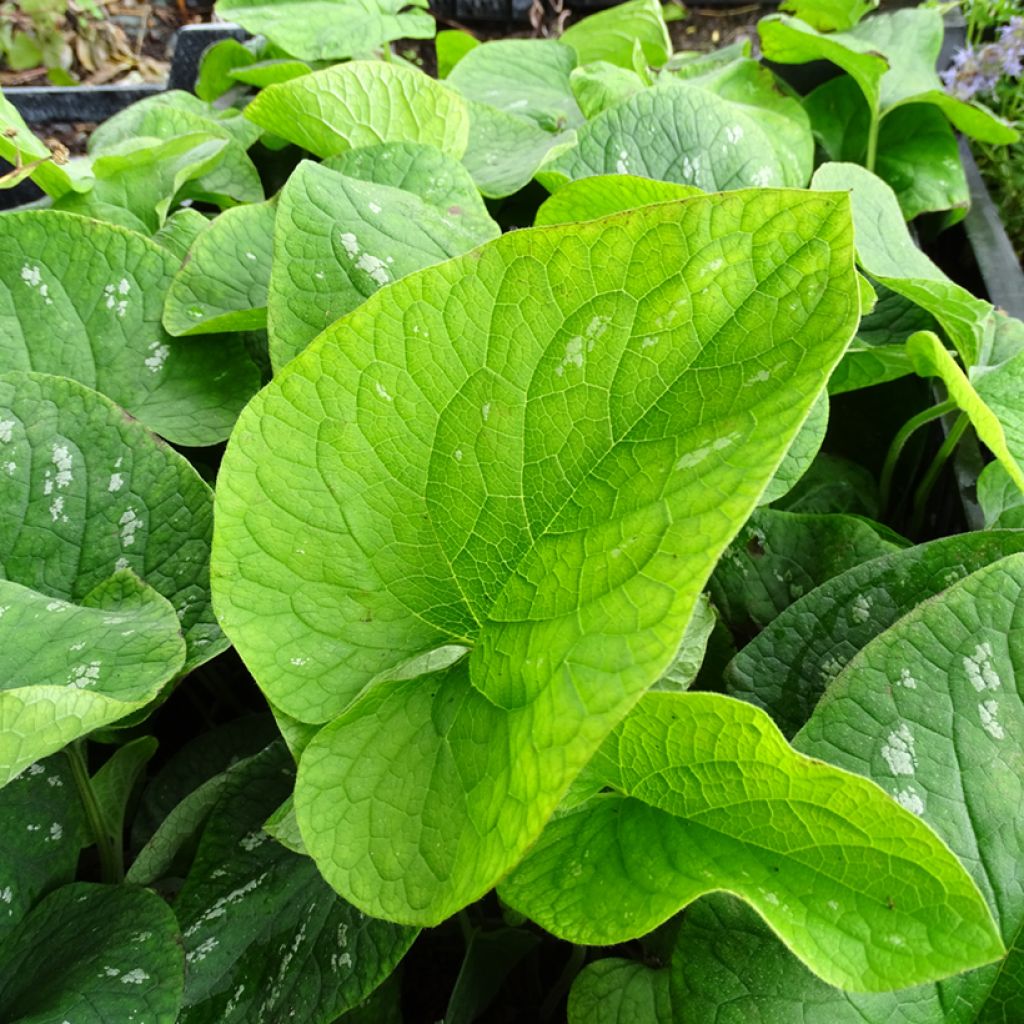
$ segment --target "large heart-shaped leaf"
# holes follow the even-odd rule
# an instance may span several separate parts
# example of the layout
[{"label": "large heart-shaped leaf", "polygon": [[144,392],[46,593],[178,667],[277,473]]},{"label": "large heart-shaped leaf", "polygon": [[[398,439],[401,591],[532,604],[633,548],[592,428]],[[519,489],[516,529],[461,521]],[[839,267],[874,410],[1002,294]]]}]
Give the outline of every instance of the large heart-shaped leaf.
[{"label": "large heart-shaped leaf", "polygon": [[747,186],[804,185],[803,180],[790,180],[790,157],[779,154],[777,139],[743,106],[685,82],[669,81],[641,92],[607,110],[579,129],[578,145],[546,163],[537,178],[554,192],[563,182],[598,174],[631,174],[696,186],[707,191],[742,188]]},{"label": "large heart-shaped leaf", "polygon": [[436,31],[435,21],[426,10],[426,0],[217,0],[217,12],[227,20],[236,22],[254,34],[264,35],[274,44],[293,56],[308,60],[336,60],[369,55],[375,48],[399,39],[431,39]]},{"label": "large heart-shaped leaf", "polygon": [[921,822],[864,779],[794,753],[764,712],[718,694],[647,694],[610,737],[587,770],[612,789],[553,820],[526,858],[498,890],[505,901],[560,937],[587,944],[617,944],[649,932],[699,896],[722,888],[744,897],[812,970],[842,988],[876,991],[938,978],[997,959],[1004,952],[989,911],[975,884],[942,842]]},{"label": "large heart-shaped leaf", "polygon": [[347,150],[383,142],[421,142],[430,144],[457,159],[466,151],[469,129],[469,117],[465,102],[459,94],[421,72],[397,64],[373,61],[353,61],[265,88],[246,108],[246,117],[262,128],[296,144],[321,157],[333,156]]},{"label": "large heart-shaped leaf", "polygon": [[72,605],[6,580],[0,581],[0,759],[0,786],[5,784],[34,761],[101,726],[110,725],[151,702],[183,666],[186,651],[173,607],[153,589],[144,586],[129,571],[121,571],[89,594],[81,605]]},{"label": "large heart-shaped leaf", "polygon": [[225,438],[240,409],[259,385],[259,373],[240,340],[225,337],[173,340],[161,326],[163,302],[178,262],[168,250],[134,232],[67,213],[39,210],[5,214],[0,220],[0,357],[7,370],[32,370],[72,378],[107,395],[156,432],[176,443],[207,446]]},{"label": "large heart-shaped leaf", "polygon": [[183,929],[188,970],[180,1024],[240,1024],[254,1020],[330,1020],[356,1005],[389,975],[415,938],[416,931],[368,918],[338,898],[319,876],[310,858],[296,855],[270,839],[260,828],[270,813],[291,791],[294,764],[282,742],[228,769],[201,837],[192,867],[174,906]]},{"label": "large heart-shaped leaf", "polygon": [[0,521],[0,576],[52,598],[79,603],[118,569],[129,568],[172,603],[188,646],[186,669],[194,668],[226,648],[227,642],[214,619],[209,596],[209,548],[212,531],[212,493],[188,462],[102,396],[70,380],[34,374],[13,373],[0,376],[0,501],[7,513]]},{"label": "large heart-shaped leaf", "polygon": [[694,197],[584,224],[519,231],[383,289],[315,342],[248,406],[219,475],[215,586],[218,615],[275,707],[310,723],[334,720],[377,674],[445,643],[470,645],[472,654],[442,672],[378,685],[314,738],[301,757],[295,807],[305,844],[330,882],[352,902],[380,916],[411,922],[438,921],[482,893],[517,861],[601,740],[672,659],[698,594],[724,546],[749,514],[853,332],[860,310],[845,200],[791,190]]},{"label": "large heart-shaped leaf", "polygon": [[176,1024],[183,986],[183,958],[175,915],[159,895],[140,889],[79,883],[63,887],[42,900],[0,947],[0,1018],[20,1024],[48,1024],[74,1020],[75,1024],[109,1024],[114,1021],[153,1024]]}]

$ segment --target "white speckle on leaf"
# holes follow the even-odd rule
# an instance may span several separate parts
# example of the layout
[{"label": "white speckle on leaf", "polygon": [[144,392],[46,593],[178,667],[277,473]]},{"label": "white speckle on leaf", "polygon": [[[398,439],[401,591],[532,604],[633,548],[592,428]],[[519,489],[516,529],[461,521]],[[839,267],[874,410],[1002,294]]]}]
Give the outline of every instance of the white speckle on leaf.
[{"label": "white speckle on leaf", "polygon": [[41,272],[39,267],[26,264],[21,269],[21,279],[30,287],[38,287],[41,282]]},{"label": "white speckle on leaf", "polygon": [[55,482],[57,487],[62,489],[67,487],[73,480],[73,457],[68,447],[64,445],[54,444],[52,448],[51,460],[56,468]]},{"label": "white speckle on leaf", "polygon": [[224,1017],[227,1018],[237,1009],[241,997],[245,990],[245,983],[239,985],[227,1002],[224,1009]]},{"label": "white speckle on leaf", "polygon": [[352,964],[351,955],[346,952],[339,954],[333,954],[331,958],[331,968],[336,972],[341,968],[351,968]]},{"label": "white speckle on leaf", "polygon": [[82,689],[92,685],[99,680],[101,661],[97,660],[86,664],[81,664],[73,667],[67,681],[69,686],[76,689]]},{"label": "white speckle on leaf", "polygon": [[739,125],[730,125],[725,127],[725,134],[728,141],[733,144],[738,143],[743,137],[744,133],[743,128]]},{"label": "white speckle on leaf", "polygon": [[141,984],[149,979],[149,975],[145,971],[140,968],[135,968],[122,975],[120,980],[124,984]]},{"label": "white speckle on leaf", "polygon": [[829,909],[835,912],[839,910],[839,903],[834,900],[827,901],[827,905]]},{"label": "white speckle on leaf", "polygon": [[144,359],[144,364],[152,374],[160,371],[164,365],[170,352],[169,346],[158,342],[154,342],[149,345],[149,350],[152,354]]},{"label": "white speckle on leaf", "polygon": [[117,492],[122,488],[124,483],[123,476],[119,471],[112,473],[108,482],[108,492]]},{"label": "white speckle on leaf", "polygon": [[13,429],[16,424],[15,420],[2,419],[0,422],[0,442],[5,443],[10,443],[13,435]]},{"label": "white speckle on leaf", "polygon": [[488,421],[491,409],[490,403],[484,403],[481,408],[481,412],[482,418],[484,422]]},{"label": "white speckle on leaf", "polygon": [[765,901],[774,906],[778,906],[780,902],[779,897],[775,893],[771,892],[765,892],[764,897]]},{"label": "white speckle on leaf", "polygon": [[121,973],[119,968],[114,967],[110,966],[103,967],[104,976],[111,977],[118,977]]},{"label": "white speckle on leaf", "polygon": [[115,562],[115,571],[123,570],[129,568],[130,562],[126,556],[120,556]]},{"label": "white speckle on leaf", "polygon": [[117,295],[127,295],[129,290],[129,284],[126,279],[122,279],[117,285],[113,284],[109,284],[104,287],[105,304],[107,308],[115,312],[119,318],[123,318],[126,314],[128,303],[126,298],[118,299]]},{"label": "white speckle on leaf", "polygon": [[339,235],[339,239],[346,252],[351,259],[355,259],[359,253],[359,246],[357,237],[352,232],[344,232]]},{"label": "white speckle on leaf", "polygon": [[923,814],[925,810],[925,803],[921,796],[915,791],[913,787],[905,787],[895,794],[895,798],[898,803],[907,810],[919,816]]},{"label": "white speckle on leaf", "polygon": [[378,380],[375,384],[375,388],[378,395],[383,399],[390,402],[393,401],[393,398],[383,385]]},{"label": "white speckle on leaf", "polygon": [[295,657],[290,659],[290,664],[297,667],[301,667],[307,664],[308,660],[306,657]]},{"label": "white speckle on leaf", "polygon": [[752,179],[754,186],[765,187],[771,183],[772,175],[771,167],[766,166],[762,166],[753,174]]},{"label": "white speckle on leaf", "polygon": [[133,546],[135,540],[135,534],[143,525],[142,520],[138,517],[136,509],[129,507],[122,515],[119,520],[121,542],[123,547]]},{"label": "white speckle on leaf", "polygon": [[453,454],[455,461],[461,462],[463,458],[463,451],[460,449],[456,449]]},{"label": "white speckle on leaf", "polygon": [[128,295],[130,290],[130,283],[127,278],[122,278],[118,284],[118,293],[123,296]]},{"label": "white speckle on leaf", "polygon": [[13,889],[9,886],[7,886],[0,890],[0,902],[3,902],[7,904],[11,904],[13,900]]},{"label": "white speckle on leaf", "polygon": [[51,775],[47,780],[47,784],[52,787],[57,788],[63,786],[63,782],[59,775]]},{"label": "white speckle on leaf", "polygon": [[362,271],[372,278],[377,284],[382,286],[390,282],[390,276],[385,261],[364,251],[359,257],[356,263],[356,268]]},{"label": "white speckle on leaf", "polygon": [[891,934],[886,937],[887,941],[894,947],[899,947],[904,945],[905,941],[903,937],[896,934]]},{"label": "white speckle on leaf", "polygon": [[259,846],[266,842],[269,837],[264,831],[251,831],[240,840],[238,845],[248,852],[251,852]]},{"label": "white speckle on leaf", "polygon": [[912,674],[908,668],[904,667],[900,669],[900,676],[895,685],[908,689],[916,689],[918,684],[916,679]]},{"label": "white speckle on leaf", "polygon": [[713,453],[724,450],[732,445],[738,435],[730,434],[716,439],[712,442],[682,456],[677,462],[675,468],[679,470],[693,467],[701,463]]},{"label": "white speckle on leaf", "polygon": [[8,461],[5,466],[8,475],[13,476],[17,468],[17,464],[13,461]]},{"label": "white speckle on leaf", "polygon": [[987,689],[992,690],[998,689],[1001,684],[1000,678],[993,665],[993,651],[990,643],[985,642],[976,646],[973,655],[964,658],[963,663],[968,679],[976,691],[980,693]]},{"label": "white speckle on leaf", "polygon": [[324,280],[326,274],[322,271],[316,271],[313,276],[318,280]]},{"label": "white speckle on leaf", "polygon": [[255,253],[251,251],[245,251],[245,258],[251,261],[256,261],[257,257]]},{"label": "white speckle on leaf", "polygon": [[51,824],[49,832],[49,841],[59,841],[63,836],[63,826],[59,823],[55,822]]},{"label": "white speckle on leaf", "polygon": [[1005,738],[1005,732],[997,717],[999,708],[997,700],[987,700],[979,703],[978,707],[980,720],[983,728],[993,738],[999,740]]},{"label": "white speckle on leaf", "polygon": [[898,728],[890,733],[881,751],[883,757],[893,774],[910,776],[914,774],[917,763],[914,738],[907,724],[902,722]]},{"label": "white speckle on leaf", "polygon": [[628,165],[629,155],[627,150],[621,150],[616,165],[616,173],[621,174],[628,174]]},{"label": "white speckle on leaf", "polygon": [[208,937],[194,949],[187,953],[185,959],[188,964],[202,962],[218,945],[218,940],[213,937]]},{"label": "white speckle on leaf", "polygon": [[861,623],[867,622],[870,616],[871,606],[870,600],[864,594],[860,594],[854,599],[851,611],[851,616],[856,622]]},{"label": "white speckle on leaf", "polygon": [[50,505],[49,510],[52,521],[56,522],[60,517],[64,507],[64,498],[61,496],[57,496]]},{"label": "white speckle on leaf", "polygon": [[369,210],[375,214],[381,214],[381,208],[378,204],[374,202],[370,202],[368,205]]}]

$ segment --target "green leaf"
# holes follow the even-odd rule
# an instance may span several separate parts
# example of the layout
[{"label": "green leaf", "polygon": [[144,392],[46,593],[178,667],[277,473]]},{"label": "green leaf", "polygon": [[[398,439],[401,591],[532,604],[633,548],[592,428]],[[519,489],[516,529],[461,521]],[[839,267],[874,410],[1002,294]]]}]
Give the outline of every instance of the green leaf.
[{"label": "green leaf", "polygon": [[[1016,680],[1022,676],[1018,618],[1024,575],[1024,554],[1017,553],[979,569],[932,600],[924,602],[863,648],[839,675],[795,742],[805,751],[876,778],[898,801],[921,815],[964,862],[991,905],[1007,943],[1017,943],[1024,923],[1024,903],[1016,874],[1022,847],[1019,829],[1014,827],[1018,805],[1011,765],[1019,762],[1024,709]],[[998,967],[953,979],[934,990],[900,993],[888,1004],[862,1000],[860,1019],[884,1021],[893,1001],[957,1008],[951,1019],[969,1021],[1002,1019],[1000,1004],[1020,978],[1020,957],[1017,951],[1007,960],[1002,993],[986,1008],[987,996],[1002,972]]]},{"label": "green leaf", "polygon": [[306,60],[339,60],[368,54],[382,45],[398,39],[431,39],[435,33],[434,19],[427,13],[425,0],[217,0],[216,11],[226,20],[236,22],[255,35],[264,35],[274,44],[291,55]]},{"label": "green leaf", "polygon": [[429,204],[412,192],[346,176],[311,162],[303,162],[291,175],[281,194],[274,234],[275,259],[271,270],[268,303],[271,357],[276,367],[281,367],[330,324],[352,310],[382,286],[420,269],[471,249],[479,241],[463,229],[460,218]]},{"label": "green leaf", "polygon": [[281,743],[231,767],[204,830],[194,863],[174,906],[184,934],[188,972],[180,1024],[240,1024],[257,1018],[282,1020],[297,1019],[330,1021],[362,1000],[389,975],[415,938],[415,931],[368,918],[338,898],[320,878],[313,863],[275,843],[261,829],[262,822],[292,789],[292,761]]},{"label": "green leaf", "polygon": [[574,69],[570,75],[570,85],[577,103],[585,118],[592,119],[605,110],[615,106],[647,87],[647,83],[634,71],[616,66],[605,61],[597,61]]},{"label": "green leaf", "polygon": [[457,159],[465,153],[469,134],[469,115],[464,101],[457,93],[420,72],[395,64],[372,61],[353,61],[265,88],[246,108],[245,115],[261,128],[297,144],[320,157],[332,156],[348,150],[383,142],[426,142]]},{"label": "green leaf", "polygon": [[793,489],[775,503],[775,509],[797,513],[823,515],[831,513],[842,513],[876,519],[880,515],[878,488],[874,476],[862,466],[847,459],[820,452],[808,470]]},{"label": "green leaf", "polygon": [[784,0],[779,9],[793,14],[819,31],[826,32],[849,29],[855,25],[869,12],[878,7],[878,0]]},{"label": "green leaf", "polygon": [[123,843],[127,807],[143,771],[156,752],[159,742],[152,736],[141,736],[117,748],[91,779],[91,785],[101,817],[106,827],[109,843],[119,845]]},{"label": "green leaf", "polygon": [[468,52],[480,45],[480,41],[465,30],[443,30],[436,33],[435,45],[437,64],[437,78],[442,79],[447,78],[451,71]]},{"label": "green leaf", "polygon": [[180,262],[184,262],[191,247],[200,233],[213,222],[193,207],[184,207],[177,210],[168,217],[164,224],[153,236],[153,241],[173,254]]},{"label": "green leaf", "polygon": [[853,516],[801,514],[762,508],[750,518],[719,562],[711,581],[712,599],[725,620],[734,630],[748,635],[764,628],[784,609],[823,582],[856,565],[896,550],[895,544],[878,533],[873,524]]},{"label": "green leaf", "polygon": [[537,178],[553,192],[564,182],[598,174],[630,174],[693,185],[706,191],[802,183],[789,180],[789,161],[777,154],[776,143],[765,128],[739,104],[726,100],[707,90],[671,81],[649,88],[599,115],[579,129],[577,146],[545,164]]},{"label": "green leaf", "polygon": [[55,199],[68,192],[88,190],[92,186],[91,176],[83,164],[73,162],[66,165],[57,164],[52,158],[50,149],[31,132],[18,111],[3,94],[0,89],[0,158],[15,166],[32,167],[26,174],[46,193]]},{"label": "green leaf", "polygon": [[553,821],[521,864],[499,889],[503,899],[560,937],[590,944],[614,944],[642,935],[700,896],[724,888],[748,901],[801,960],[830,983],[853,990],[876,991],[932,980],[997,959],[1004,952],[988,909],[975,884],[946,846],[915,816],[899,807],[871,782],[792,751],[765,713],[739,701],[711,693],[647,694],[602,747],[596,766],[612,789]]},{"label": "green leaf", "polygon": [[947,333],[968,365],[973,364],[981,351],[992,307],[949,279],[914,243],[903,221],[896,197],[888,185],[865,169],[849,163],[827,163],[818,168],[812,180],[811,187],[831,190],[848,189],[852,197],[858,263],[870,277],[913,302],[932,315]]},{"label": "green leaf", "polygon": [[616,958],[604,958],[589,964],[576,978],[570,992],[568,1004],[568,1024],[673,1024],[674,1020],[670,995],[668,971],[652,969],[639,962]]},{"label": "green leaf", "polygon": [[568,183],[547,199],[537,210],[536,226],[568,223],[594,219],[652,204],[681,199],[700,194],[700,190],[692,186],[627,175],[596,175]]},{"label": "green leaf", "polygon": [[859,651],[918,605],[951,586],[966,575],[1024,548],[1024,534],[1002,530],[958,535],[892,553],[861,564],[829,580],[782,611],[774,621],[733,659],[723,676],[727,691],[769,711],[784,733],[790,737],[806,722],[823,692]]},{"label": "green leaf", "polygon": [[417,196],[445,217],[452,226],[466,232],[478,244],[496,237],[502,232],[491,216],[467,169],[461,164],[432,145],[410,142],[398,142],[361,147],[328,159],[324,165],[349,177],[394,187]]},{"label": "green leaf", "polygon": [[832,62],[850,74],[861,90],[871,110],[882,117],[902,104],[932,104],[938,107],[957,129],[979,140],[1004,145],[1017,139],[1016,131],[980,105],[959,100],[944,91],[936,70],[943,34],[942,14],[937,10],[921,7],[880,14],[865,20],[848,31],[820,33],[803,21],[783,15],[770,15],[758,23],[764,57],[780,63],[804,63],[821,59]]},{"label": "green leaf", "polygon": [[649,67],[662,67],[673,50],[659,0],[631,0],[611,8],[588,16],[568,28],[561,36],[561,41],[575,50],[580,65],[602,60],[635,71],[634,45],[639,42],[644,60]]},{"label": "green leaf", "polygon": [[0,792],[0,819],[5,824],[0,836],[0,945],[36,902],[50,891],[73,880],[86,827],[82,805],[66,759],[63,755],[56,755],[31,765]]},{"label": "green leaf", "polygon": [[[772,72],[758,61],[747,57],[740,57],[734,61],[685,79],[687,84],[706,89],[736,105],[758,123],[769,139],[774,155],[783,162],[785,183],[805,187],[814,168],[814,142],[809,118],[799,99],[785,92],[784,87]],[[726,141],[731,143],[736,130],[725,128]]]},{"label": "green leaf", "polygon": [[183,983],[183,961],[175,915],[159,895],[140,889],[79,883],[60,888],[41,901],[0,947],[0,1016],[17,1024],[46,1024],[72,1020],[77,1024],[106,1024],[113,1021],[176,1024]]},{"label": "green leaf", "polygon": [[204,51],[200,60],[198,75],[195,82],[195,93],[201,100],[212,103],[236,85],[236,80],[231,76],[232,71],[257,63],[257,58],[253,51],[235,39],[227,38],[215,43]]},{"label": "green leaf", "polygon": [[[118,569],[129,568],[173,605],[188,647],[185,669],[190,670],[227,648],[227,641],[215,622],[209,599],[209,548],[212,529],[212,493],[188,462],[101,396],[67,379],[15,373],[0,376],[0,501],[7,512],[0,522],[0,576],[52,598],[80,604]],[[153,616],[162,620],[163,611],[152,604]]]},{"label": "green leaf", "polygon": [[574,131],[556,133],[545,130],[529,120],[484,104],[467,101],[470,123],[468,147],[462,159],[480,192],[488,198],[502,198],[518,191],[531,181],[544,162],[571,148],[577,138]]},{"label": "green leaf", "polygon": [[[917,373],[923,377],[940,377],[950,398],[967,415],[979,439],[989,448],[1020,490],[1024,492],[1024,472],[1020,461],[1024,456],[1024,447],[1021,443],[1024,438],[1024,420],[1019,411],[1019,382],[1015,381],[1017,386],[1011,403],[1001,403],[1004,415],[1000,417],[990,406],[934,332],[922,331],[911,336],[907,343],[907,351]],[[1019,379],[1024,360],[1017,359],[1011,363],[1011,374]],[[1009,447],[1004,422],[1015,427],[1013,438],[1015,442],[1013,449]],[[979,377],[979,388],[992,383],[992,370],[985,376]],[[998,380],[1005,387],[1007,374],[1001,374]]]},{"label": "green leaf", "polygon": [[519,928],[501,928],[485,931],[476,928],[470,936],[463,962],[444,1015],[444,1024],[473,1024],[490,1005],[507,978],[523,959],[541,944],[541,937],[534,932]]},{"label": "green leaf", "polygon": [[[483,893],[521,857],[603,737],[669,664],[700,591],[719,554],[755,504],[852,333],[860,311],[844,197],[764,190],[687,199],[583,224],[519,231],[385,288],[319,338],[248,406],[226,454],[219,478],[214,582],[219,617],[273,704],[308,723],[328,722],[301,755],[295,807],[306,846],[332,885],[366,911],[404,921],[437,922]],[[444,671],[375,686],[339,716],[378,673],[445,644],[470,645],[472,653]]]},{"label": "green leaf", "polygon": [[[894,189],[905,219],[910,220],[922,213],[955,209],[963,211],[969,204],[969,191],[955,136],[944,114],[934,106],[921,104],[898,107],[882,120],[877,141],[876,173]],[[869,113],[865,100],[853,80],[845,75],[820,85],[803,101],[816,135],[831,160],[864,164],[868,145]]]},{"label": "green leaf", "polygon": [[238,339],[221,337],[179,342],[166,334],[160,323],[164,298],[178,262],[167,250],[139,235],[115,226],[56,211],[40,210],[5,214],[0,220],[0,357],[9,369],[32,370],[71,377],[111,398],[159,434],[176,443],[199,446],[215,443],[227,436],[240,409],[260,384],[258,372]]},{"label": "green leaf", "polygon": [[775,502],[786,494],[796,485],[815,459],[824,440],[829,418],[829,404],[827,394],[822,394],[812,407],[803,425],[791,444],[783,460],[761,498],[758,504],[765,505]]},{"label": "green leaf", "polygon": [[228,144],[225,140],[208,134],[189,134],[165,141],[145,138],[127,141],[106,151],[93,161],[94,188],[86,193],[68,193],[54,203],[54,209],[111,222],[144,234],[152,234],[162,227],[174,198],[187,183],[208,174],[222,161]]},{"label": "green leaf", "polygon": [[308,63],[295,59],[282,58],[259,61],[246,67],[232,69],[229,76],[236,81],[260,89],[276,84],[290,81],[311,73],[312,69]]},{"label": "green leaf", "polygon": [[111,724],[153,701],[184,664],[185,647],[174,610],[165,599],[124,570],[97,588],[79,605],[72,605],[7,580],[0,581],[0,680],[0,785],[4,785],[34,761],[101,726]]},{"label": "green leaf", "polygon": [[575,100],[570,83],[570,75],[578,62],[572,49],[553,40],[529,39],[506,39],[489,42],[471,49],[448,75],[448,84],[466,98],[530,120],[547,130],[562,130],[582,124],[584,117]]},{"label": "green leaf", "polygon": [[688,689],[696,677],[704,660],[710,638],[718,621],[714,610],[706,594],[701,593],[697,598],[692,616],[687,625],[674,658],[661,677],[652,686],[652,690],[681,691]]},{"label": "green leaf", "polygon": [[977,498],[983,510],[986,528],[1010,528],[1019,529],[1024,527],[1024,494],[1003,467],[997,462],[992,462],[983,469],[977,480]]},{"label": "green leaf", "polygon": [[168,290],[163,316],[163,325],[170,334],[177,336],[257,329],[266,326],[267,294],[270,280],[276,204],[273,200],[262,204],[251,204],[224,211],[198,235],[186,261],[175,275]]}]

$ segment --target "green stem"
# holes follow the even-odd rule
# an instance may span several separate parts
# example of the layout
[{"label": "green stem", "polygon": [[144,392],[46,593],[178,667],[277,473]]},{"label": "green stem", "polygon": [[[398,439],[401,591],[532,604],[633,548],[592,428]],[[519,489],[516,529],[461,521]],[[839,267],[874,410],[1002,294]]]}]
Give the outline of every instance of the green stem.
[{"label": "green stem", "polygon": [[915,493],[911,530],[912,534],[918,532],[923,522],[926,504],[943,468],[959,442],[970,421],[965,413],[961,413],[949,431],[942,445],[933,459],[925,476]]},{"label": "green stem", "polygon": [[880,496],[882,509],[887,508],[890,500],[892,480],[898,460],[911,436],[920,428],[947,414],[956,407],[954,402],[946,401],[923,411],[906,421],[895,436],[889,448],[882,471],[880,483]]},{"label": "green stem", "polygon": [[102,881],[112,884],[120,884],[124,879],[123,851],[120,843],[111,834],[95,795],[87,767],[83,740],[77,740],[64,748],[71,765],[72,773],[92,833],[95,839],[100,863]]},{"label": "green stem", "polygon": [[865,167],[869,171],[874,172],[876,162],[878,138],[880,123],[880,116],[877,107],[871,111],[867,144],[867,150]]}]

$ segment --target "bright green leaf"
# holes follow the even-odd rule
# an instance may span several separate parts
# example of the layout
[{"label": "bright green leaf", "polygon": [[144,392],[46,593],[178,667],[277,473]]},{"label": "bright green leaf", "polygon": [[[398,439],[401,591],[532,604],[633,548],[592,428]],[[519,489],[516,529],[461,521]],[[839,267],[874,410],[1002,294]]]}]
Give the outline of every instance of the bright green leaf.
[{"label": "bright green leaf", "polygon": [[791,444],[783,460],[761,498],[759,504],[766,505],[775,502],[786,494],[798,483],[817,455],[824,440],[829,418],[829,404],[827,394],[822,394],[811,409],[807,418]]},{"label": "bright green leaf", "polygon": [[530,120],[549,131],[575,127],[583,123],[584,118],[575,100],[570,83],[570,75],[577,63],[573,50],[553,40],[527,39],[506,39],[489,42],[474,48],[466,54],[448,76],[448,84],[468,100],[485,104]]},{"label": "bright green leaf", "polygon": [[651,67],[662,67],[673,50],[659,0],[629,0],[612,8],[589,15],[568,28],[561,36],[561,41],[575,50],[580,65],[602,60],[635,71],[634,46],[639,41],[644,61]]},{"label": "bright green leaf", "polygon": [[480,45],[480,41],[467,31],[463,30],[442,30],[437,33],[435,40],[435,46],[437,62],[437,75],[439,79],[445,79],[462,58],[471,50]]},{"label": "bright green leaf", "polygon": [[213,222],[193,207],[182,207],[169,216],[162,227],[153,236],[153,241],[173,254],[180,262],[184,262],[192,245],[200,233]]},{"label": "bright green leaf", "polygon": [[469,114],[460,95],[421,72],[395,64],[371,61],[353,61],[268,87],[249,104],[244,114],[259,127],[297,144],[320,157],[334,156],[347,150],[383,142],[427,142],[457,159],[466,151],[469,129]]},{"label": "bright green leaf", "polygon": [[602,217],[647,205],[681,199],[700,194],[700,190],[692,186],[627,175],[595,175],[568,183],[545,201],[536,212],[536,226],[562,224]]},{"label": "bright green leaf", "polygon": [[612,790],[553,820],[527,857],[499,889],[502,898],[557,936],[589,944],[614,944],[642,935],[703,894],[725,888],[750,903],[801,960],[830,983],[853,990],[876,991],[932,980],[997,959],[1004,951],[986,904],[973,881],[946,846],[918,818],[899,807],[872,782],[792,751],[765,712],[716,693],[646,695],[599,751],[597,765]]},{"label": "bright green leaf", "polygon": [[307,60],[339,60],[368,54],[382,45],[398,39],[431,39],[435,33],[435,21],[425,9],[426,0],[217,0],[216,11],[226,20],[236,22],[252,33],[266,36],[271,42],[293,56]]},{"label": "bright green leaf", "polygon": [[585,118],[592,119],[602,112],[623,102],[647,87],[647,83],[634,71],[603,61],[597,61],[574,69],[570,75],[570,85],[577,103]]},{"label": "bright green leaf", "polygon": [[259,385],[259,373],[238,339],[223,337],[204,338],[198,341],[172,339],[160,325],[164,298],[178,262],[170,252],[136,233],[67,213],[43,210],[4,214],[0,219],[0,357],[9,369],[30,370],[71,377],[107,395],[150,428],[175,443],[202,446],[225,438],[239,411]]},{"label": "bright green leaf", "polygon": [[176,336],[256,329],[266,326],[267,295],[270,278],[276,204],[271,202],[251,204],[224,211],[196,238],[187,260],[175,275],[169,288],[163,314],[163,325],[169,333]]},{"label": "bright green leaf", "polygon": [[869,12],[878,7],[879,0],[784,0],[779,9],[793,14],[816,29],[825,32],[848,29],[855,25]]},{"label": "bright green leaf", "polygon": [[236,81],[260,89],[276,84],[290,81],[311,73],[312,69],[309,64],[295,59],[281,58],[260,61],[248,66],[234,69],[230,72],[230,77]]},{"label": "bright green leaf", "polygon": [[227,38],[215,43],[204,51],[201,57],[194,90],[197,97],[204,101],[212,103],[235,86],[236,80],[232,77],[231,72],[256,63],[257,58],[252,49],[233,38]]},{"label": "bright green leaf", "polygon": [[[670,662],[707,574],[756,502],[853,332],[860,311],[845,200],[794,191],[764,191],[696,197],[583,224],[519,231],[384,288],[316,341],[249,405],[229,447],[219,478],[215,584],[219,618],[275,706],[310,723],[331,721],[302,753],[295,806],[305,844],[332,885],[366,911],[404,921],[437,922],[483,893],[518,861],[603,737]],[[340,715],[380,672],[445,644],[472,646],[470,655],[442,672],[373,686]]]}]

